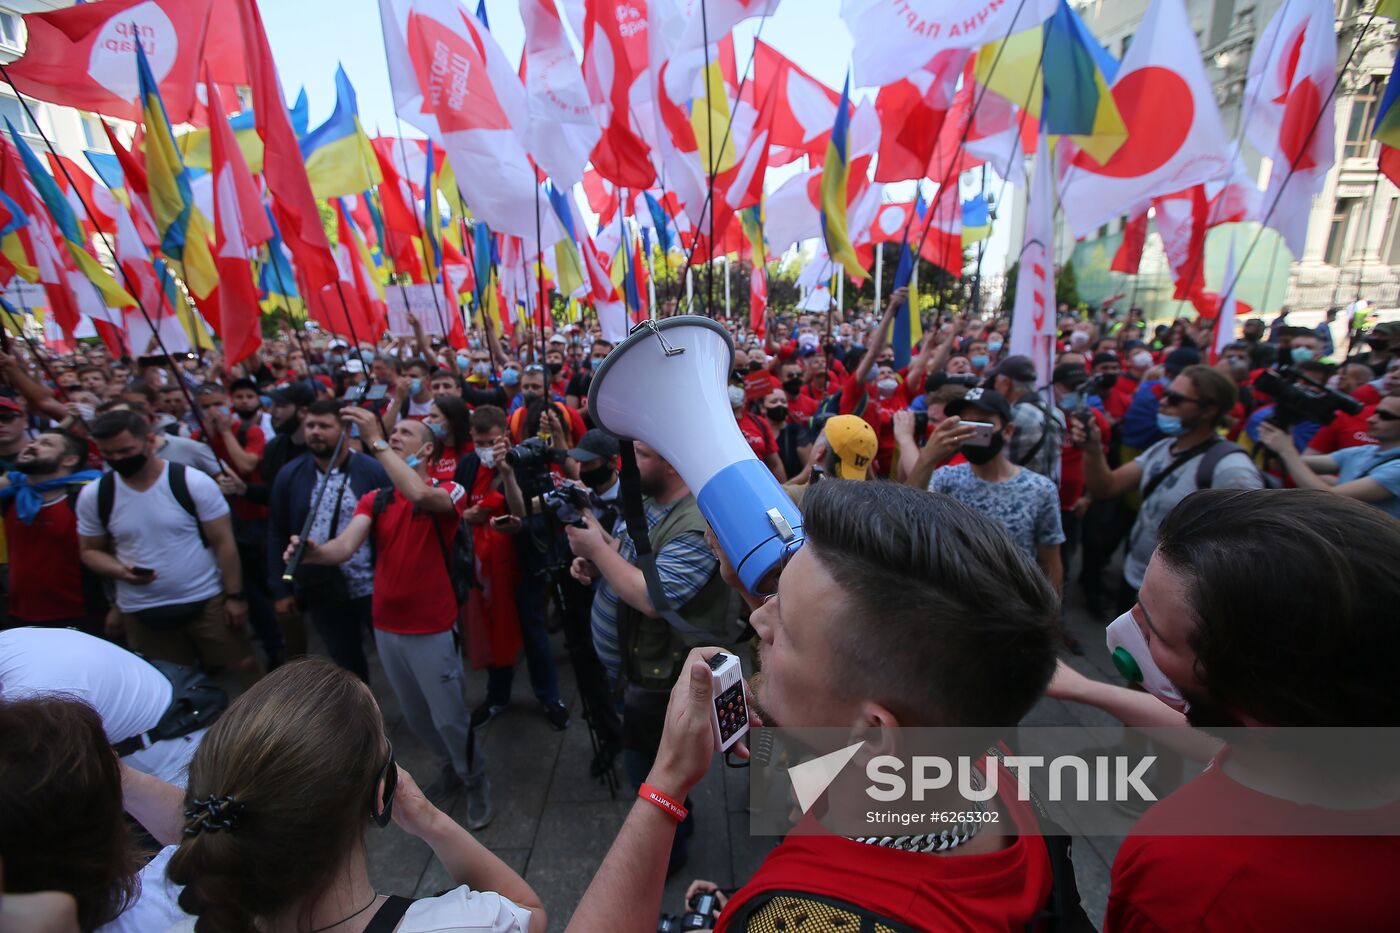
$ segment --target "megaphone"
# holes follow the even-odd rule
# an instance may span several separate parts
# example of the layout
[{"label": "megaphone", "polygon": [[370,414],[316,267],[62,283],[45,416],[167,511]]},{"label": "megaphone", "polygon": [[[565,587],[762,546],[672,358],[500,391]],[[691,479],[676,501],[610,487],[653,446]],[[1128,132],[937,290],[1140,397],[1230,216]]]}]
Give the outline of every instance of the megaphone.
[{"label": "megaphone", "polygon": [[705,317],[687,315],[642,323],[606,357],[590,381],[589,410],[596,425],[619,437],[643,441],[665,459],[683,478],[747,590],[760,593],[760,583],[803,540],[801,514],[766,465],[756,458],[737,425],[728,399],[727,382],[735,351],[729,334],[721,325]]}]

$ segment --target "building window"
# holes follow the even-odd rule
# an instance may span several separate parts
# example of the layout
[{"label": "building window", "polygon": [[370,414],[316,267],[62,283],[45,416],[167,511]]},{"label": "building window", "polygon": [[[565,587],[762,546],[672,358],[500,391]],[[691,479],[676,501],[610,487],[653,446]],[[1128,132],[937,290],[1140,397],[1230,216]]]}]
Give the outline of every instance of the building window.
[{"label": "building window", "polygon": [[111,151],[111,145],[103,128],[100,116],[89,114],[82,114],[81,120],[87,148],[102,151]]},{"label": "building window", "polygon": [[36,137],[40,136],[38,128],[30,118],[29,113],[15,97],[0,95],[0,117],[12,124],[22,135]]},{"label": "building window", "polygon": [[1373,153],[1372,126],[1374,122],[1384,86],[1384,78],[1374,77],[1353,96],[1344,149],[1344,158],[1363,159],[1371,157]]},{"label": "building window", "polygon": [[19,51],[22,46],[21,21],[19,17],[12,13],[0,11],[0,47]]},{"label": "building window", "polygon": [[1354,198],[1343,198],[1336,200],[1323,262],[1336,266],[1341,265],[1345,259],[1352,218],[1361,200]]}]

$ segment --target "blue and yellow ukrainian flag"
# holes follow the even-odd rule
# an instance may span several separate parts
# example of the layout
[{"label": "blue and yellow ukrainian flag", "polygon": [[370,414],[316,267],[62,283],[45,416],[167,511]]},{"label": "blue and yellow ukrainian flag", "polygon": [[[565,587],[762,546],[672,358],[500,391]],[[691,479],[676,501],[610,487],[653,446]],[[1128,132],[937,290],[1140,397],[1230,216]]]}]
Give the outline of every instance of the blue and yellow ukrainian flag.
[{"label": "blue and yellow ukrainian flag", "polygon": [[922,323],[918,312],[919,300],[913,277],[915,258],[909,242],[909,227],[922,229],[922,223],[928,210],[920,190],[916,198],[915,211],[916,221],[907,227],[900,248],[899,257],[892,288],[910,287],[908,301],[896,312],[892,330],[891,345],[894,349],[894,362],[897,369],[903,369],[910,364],[913,350],[923,340]]},{"label": "blue and yellow ukrainian flag", "polygon": [[336,105],[329,118],[322,124],[300,139],[300,147],[315,197],[327,199],[361,193],[381,181],[379,166],[368,137],[358,120],[356,94],[343,68],[338,66],[335,77]]},{"label": "blue and yellow ukrainian flag", "polygon": [[217,287],[218,277],[208,245],[208,222],[194,207],[189,175],[175,144],[170,123],[142,45],[137,43],[138,76],[145,128],[145,160],[151,204],[162,253],[180,264],[186,284],[197,298],[205,298]]},{"label": "blue and yellow ukrainian flag", "polygon": [[739,212],[742,229],[750,248],[750,261],[755,266],[766,264],[767,256],[766,239],[763,226],[763,205],[761,203],[744,209]]},{"label": "blue and yellow ukrainian flag", "polygon": [[991,222],[988,203],[981,192],[961,204],[961,240],[964,247],[988,238],[991,231]]},{"label": "blue and yellow ukrainian flag", "polygon": [[827,150],[821,181],[821,224],[823,236],[829,255],[833,261],[840,263],[853,278],[866,278],[869,274],[860,263],[852,246],[847,228],[847,194],[850,177],[850,167],[848,155],[850,110],[849,105],[849,86],[850,78],[849,73],[846,78]]},{"label": "blue and yellow ukrainian flag", "polygon": [[550,181],[545,187],[551,206],[568,236],[555,244],[555,265],[558,281],[558,289],[562,295],[571,295],[583,288],[585,282],[581,257],[577,245],[577,234],[570,202],[564,193]]},{"label": "blue and yellow ukrainian flag", "polygon": [[26,250],[18,231],[29,223],[28,219],[21,207],[2,191],[0,191],[0,218],[4,218],[0,229],[0,251],[15,273],[31,283],[39,281],[39,271]]},{"label": "blue and yellow ukrainian flag", "polygon": [[[255,127],[255,118],[252,109],[228,117],[229,123],[239,147],[251,172],[255,174],[262,172],[264,156],[263,142]],[[175,142],[183,163],[189,169],[212,170],[212,155],[209,129],[196,129],[175,137]]]},{"label": "blue and yellow ukrainian flag", "polygon": [[[1383,95],[1372,130],[1373,137],[1380,143],[1379,168],[1393,183],[1400,184],[1400,107],[1395,106],[1396,99],[1400,96],[1400,58],[1397,58]],[[1377,15],[1387,15],[1378,6]],[[1395,6],[1400,9],[1400,0],[1396,0]]]},{"label": "blue and yellow ukrainian flag", "polygon": [[305,306],[299,293],[290,261],[287,257],[280,232],[270,210],[265,208],[272,231],[272,237],[266,244],[266,258],[260,265],[258,281],[260,293],[260,304],[265,312],[284,310],[296,320],[306,320]]},{"label": "blue and yellow ukrainian flag", "polygon": [[[6,127],[37,192],[54,220],[78,268],[98,289],[107,305],[113,307],[133,307],[137,302],[88,251],[80,225],[67,199],[13,124],[6,117]],[[8,232],[18,230],[17,225]]]},{"label": "blue and yellow ukrainian flag", "polygon": [[426,150],[426,175],[423,187],[424,197],[423,213],[425,269],[428,282],[436,281],[441,267],[442,255],[439,239],[441,227],[441,219],[436,182],[436,156],[434,144],[429,139]]}]

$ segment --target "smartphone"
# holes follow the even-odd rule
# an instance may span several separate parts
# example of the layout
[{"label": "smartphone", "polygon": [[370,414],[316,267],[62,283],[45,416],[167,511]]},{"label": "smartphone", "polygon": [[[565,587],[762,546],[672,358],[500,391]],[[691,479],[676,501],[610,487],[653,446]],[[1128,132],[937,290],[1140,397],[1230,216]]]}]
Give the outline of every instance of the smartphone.
[{"label": "smartphone", "polygon": [[962,421],[961,426],[974,428],[974,434],[962,443],[967,446],[985,447],[990,445],[992,437],[997,431],[996,426],[990,423],[971,421]]},{"label": "smartphone", "polygon": [[138,566],[134,566],[130,568],[132,573],[139,576],[152,576],[155,572],[153,568]]},{"label": "smartphone", "polygon": [[364,399],[367,401],[378,401],[384,399],[388,393],[388,386],[380,383],[375,383],[365,392]]},{"label": "smartphone", "polygon": [[511,516],[507,515],[493,517],[490,521],[491,525],[498,528],[503,527],[509,523]]},{"label": "smartphone", "polygon": [[707,661],[711,671],[713,690],[712,728],[715,739],[716,751],[723,752],[728,750],[749,731],[749,719],[739,659],[734,655],[720,652]]}]

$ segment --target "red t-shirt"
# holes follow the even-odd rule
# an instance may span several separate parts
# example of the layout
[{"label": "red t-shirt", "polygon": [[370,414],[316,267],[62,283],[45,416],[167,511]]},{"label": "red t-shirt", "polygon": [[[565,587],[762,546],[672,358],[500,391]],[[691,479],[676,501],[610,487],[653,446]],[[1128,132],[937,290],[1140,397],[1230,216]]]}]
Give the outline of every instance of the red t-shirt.
[{"label": "red t-shirt", "polygon": [[[1066,432],[1062,447],[1060,494],[1060,506],[1062,511],[1069,511],[1084,494],[1086,485],[1084,473],[1084,451],[1071,442],[1068,432]],[[1104,452],[1108,453],[1110,445],[1110,426],[1104,414],[1091,407],[1089,410],[1095,419],[1101,435]],[[1075,417],[1074,413],[1066,413],[1068,417]]]},{"label": "red t-shirt", "polygon": [[1351,393],[1353,398],[1365,405],[1373,405],[1378,404],[1382,397],[1378,389],[1369,383],[1366,383],[1359,387],[1355,392]]},{"label": "red t-shirt", "polygon": [[800,393],[796,396],[788,399],[789,414],[787,419],[789,423],[804,423],[818,412],[819,403],[811,397]]},{"label": "red t-shirt", "polygon": [[1016,800],[1006,789],[1018,786],[1015,777],[1003,767],[998,777],[998,803],[1013,825],[1005,831],[1016,836],[1000,851],[974,855],[941,855],[903,851],[861,843],[838,836],[789,835],[765,860],[754,875],[727,903],[715,927],[716,933],[725,933],[740,908],[757,895],[778,891],[805,892],[862,907],[918,930],[1024,930],[1047,901],[1051,885],[1050,860],[1029,803]]},{"label": "red t-shirt", "polygon": [[[1241,785],[1225,774],[1221,764],[1229,754],[1225,751],[1201,775],[1147,811],[1121,846],[1113,865],[1104,931],[1235,930],[1394,930],[1400,913],[1400,890],[1391,880],[1400,859],[1400,837],[1351,835],[1273,836],[1243,834],[1286,826],[1335,829],[1338,834],[1376,824],[1377,811],[1328,811],[1271,797]],[[1225,827],[1238,835],[1164,835]],[[1393,825],[1398,804],[1390,806],[1382,819]]]},{"label": "red t-shirt", "polygon": [[[890,398],[881,400],[868,392],[866,386],[857,382],[854,372],[843,382],[840,409],[841,414],[858,414],[871,425],[877,435],[878,451],[876,462],[876,476],[889,476],[896,444],[892,428],[893,413],[909,407],[909,400],[902,382]],[[863,396],[865,400],[864,406],[859,405]]]},{"label": "red t-shirt", "polygon": [[461,460],[474,451],[474,443],[469,439],[455,449],[444,449],[438,459],[428,464],[428,473],[430,478],[437,482],[448,482],[453,480],[457,468]]},{"label": "red t-shirt", "polygon": [[1139,385],[1139,380],[1127,373],[1121,373],[1111,389],[1103,400],[1106,413],[1116,421],[1121,421],[1131,404],[1132,399]]},{"label": "red t-shirt", "polygon": [[[244,451],[258,458],[260,463],[266,448],[266,440],[261,428],[255,424],[246,424],[246,434],[242,433],[245,423],[234,421],[234,430]],[[236,496],[229,499],[231,509],[238,518],[247,521],[261,521],[266,519],[268,513],[267,506],[250,501],[246,496]],[[205,441],[232,471],[232,460],[228,452],[228,447],[221,434],[214,434]],[[260,466],[249,472],[236,471],[243,480],[252,483],[261,482]]]},{"label": "red t-shirt", "polygon": [[1357,416],[1338,413],[1331,423],[1322,427],[1307,444],[1309,448],[1321,454],[1330,453],[1340,449],[1377,443],[1369,434],[1369,419],[1376,409],[1376,404],[1365,407]]},{"label": "red t-shirt", "polygon": [[769,456],[777,453],[777,447],[776,440],[767,424],[749,412],[745,411],[740,416],[738,420],[738,426],[746,441],[759,459],[765,461]]},{"label": "red t-shirt", "polygon": [[26,622],[40,622],[82,618],[86,615],[76,519],[65,495],[42,507],[33,524],[27,525],[19,520],[13,500],[4,507],[4,524],[9,553],[10,579],[9,610],[13,616]]},{"label": "red t-shirt", "polygon": [[[376,555],[371,618],[376,629],[399,634],[435,634],[452,628],[457,620],[458,608],[443,549],[444,543],[450,548],[462,514],[468,506],[467,491],[454,482],[432,484],[449,491],[455,511],[442,513],[417,512],[397,490],[384,512],[375,519],[372,531]],[[362,496],[355,510],[356,515],[372,516],[377,489]],[[435,520],[442,535],[435,534],[431,525]]]}]

